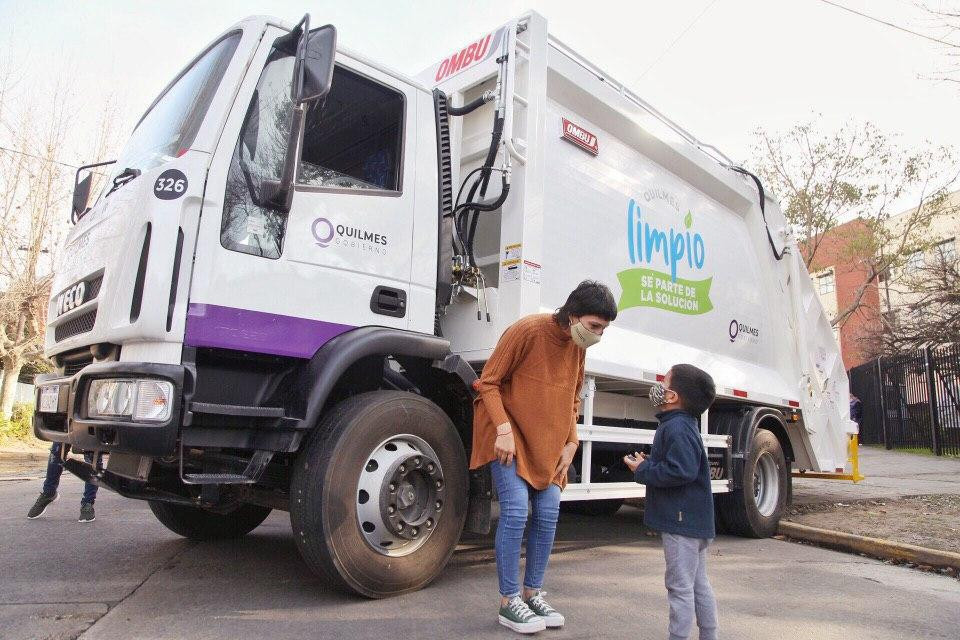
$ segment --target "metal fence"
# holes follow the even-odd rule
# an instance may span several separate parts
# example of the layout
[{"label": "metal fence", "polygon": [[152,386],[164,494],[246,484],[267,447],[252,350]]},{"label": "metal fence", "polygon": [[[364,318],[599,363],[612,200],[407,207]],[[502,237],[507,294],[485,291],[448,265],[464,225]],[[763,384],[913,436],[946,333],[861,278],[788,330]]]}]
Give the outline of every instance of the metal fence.
[{"label": "metal fence", "polygon": [[850,370],[850,391],[862,401],[863,416],[859,441],[866,444],[883,444],[887,449],[900,448],[928,449],[936,455],[949,455],[960,456],[960,344],[937,348],[930,348],[878,359]]}]

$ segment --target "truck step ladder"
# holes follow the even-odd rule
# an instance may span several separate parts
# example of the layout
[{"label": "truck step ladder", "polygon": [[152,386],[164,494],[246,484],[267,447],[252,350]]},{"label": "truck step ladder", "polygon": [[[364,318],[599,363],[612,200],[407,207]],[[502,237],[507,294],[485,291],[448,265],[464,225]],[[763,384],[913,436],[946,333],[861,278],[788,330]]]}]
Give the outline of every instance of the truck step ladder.
[{"label": "truck step ladder", "polygon": [[[593,442],[607,442],[642,445],[652,444],[656,431],[652,429],[640,429],[594,425],[594,402],[596,391],[596,378],[588,375],[584,381],[582,397],[583,424],[578,424],[578,436],[582,445],[581,460],[581,474],[578,482],[571,482],[561,494],[561,501],[628,498],[639,498],[645,496],[645,486],[634,482],[593,482],[591,478]],[[725,450],[725,469],[730,470],[730,440],[728,436],[708,433],[707,415],[705,413],[701,420],[701,434],[705,448],[721,448]],[[730,487],[730,479],[711,480],[713,493],[727,492]]]},{"label": "truck step ladder", "polygon": [[252,456],[242,474],[220,473],[183,473],[183,447],[180,446],[180,474],[182,481],[186,484],[204,485],[209,484],[253,484],[259,481],[273,457],[274,452],[258,450]]}]

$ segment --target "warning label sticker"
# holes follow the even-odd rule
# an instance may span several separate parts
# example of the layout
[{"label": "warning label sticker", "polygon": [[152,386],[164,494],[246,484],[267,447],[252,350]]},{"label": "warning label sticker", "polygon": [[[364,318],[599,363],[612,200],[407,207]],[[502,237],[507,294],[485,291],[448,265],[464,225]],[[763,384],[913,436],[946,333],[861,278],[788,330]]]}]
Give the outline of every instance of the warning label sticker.
[{"label": "warning label sticker", "polygon": [[521,261],[518,259],[502,260],[501,267],[501,281],[507,282],[520,280],[521,274]]},{"label": "warning label sticker", "polygon": [[541,280],[541,265],[524,259],[523,264],[523,278],[524,280],[533,284],[540,284]]},{"label": "warning label sticker", "polygon": [[516,244],[506,245],[504,248],[503,261],[509,261],[518,260],[521,258],[522,248],[522,244],[518,243]]}]

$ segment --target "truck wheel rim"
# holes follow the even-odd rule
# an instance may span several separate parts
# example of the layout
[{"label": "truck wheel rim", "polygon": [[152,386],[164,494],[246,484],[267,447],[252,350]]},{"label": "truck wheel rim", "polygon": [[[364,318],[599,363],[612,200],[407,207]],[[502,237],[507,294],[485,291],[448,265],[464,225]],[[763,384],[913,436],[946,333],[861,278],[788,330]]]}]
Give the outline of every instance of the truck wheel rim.
[{"label": "truck wheel rim", "polygon": [[776,463],[772,454],[765,452],[759,456],[754,470],[753,479],[754,496],[756,508],[762,516],[769,517],[775,513],[779,498],[780,487],[779,474]]},{"label": "truck wheel rim", "polygon": [[360,531],[368,545],[380,554],[397,557],[407,555],[419,549],[435,531],[444,500],[444,481],[443,470],[437,455],[427,442],[415,435],[401,434],[385,440],[372,450],[360,472],[355,499],[357,506],[357,522]]}]

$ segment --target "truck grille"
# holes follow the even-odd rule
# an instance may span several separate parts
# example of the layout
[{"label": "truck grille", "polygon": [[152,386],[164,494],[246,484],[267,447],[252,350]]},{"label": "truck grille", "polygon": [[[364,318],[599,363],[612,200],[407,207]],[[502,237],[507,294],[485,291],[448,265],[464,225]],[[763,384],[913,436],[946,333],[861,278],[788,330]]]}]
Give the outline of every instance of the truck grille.
[{"label": "truck grille", "polygon": [[55,341],[59,342],[73,336],[90,331],[93,329],[96,318],[96,309],[94,309],[59,325],[55,329]]},{"label": "truck grille", "polygon": [[93,362],[93,356],[88,356],[90,357],[65,362],[64,365],[63,375],[68,376],[73,376],[83,368]]},{"label": "truck grille", "polygon": [[96,298],[98,294],[103,281],[103,274],[93,279],[88,282],[88,292],[86,296],[87,300],[92,300]]}]

